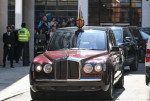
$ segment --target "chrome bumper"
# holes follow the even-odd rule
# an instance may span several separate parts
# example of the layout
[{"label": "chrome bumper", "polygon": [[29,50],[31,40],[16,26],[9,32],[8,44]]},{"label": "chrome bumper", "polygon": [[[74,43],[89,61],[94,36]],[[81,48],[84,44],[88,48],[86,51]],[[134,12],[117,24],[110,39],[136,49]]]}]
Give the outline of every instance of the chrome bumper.
[{"label": "chrome bumper", "polygon": [[60,91],[69,91],[67,92],[72,91],[95,91],[102,90],[106,91],[108,89],[109,85],[105,85],[104,81],[103,83],[101,79],[79,79],[81,80],[75,79],[60,80],[41,79],[36,79],[35,83],[32,86],[31,84],[31,89],[36,92],[37,91],[57,91],[55,92]]}]

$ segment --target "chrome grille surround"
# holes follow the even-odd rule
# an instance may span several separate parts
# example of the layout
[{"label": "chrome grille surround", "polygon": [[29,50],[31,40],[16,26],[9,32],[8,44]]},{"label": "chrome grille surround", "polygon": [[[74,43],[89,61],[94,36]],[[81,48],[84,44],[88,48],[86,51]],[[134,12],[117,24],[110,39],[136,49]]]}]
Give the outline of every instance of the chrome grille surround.
[{"label": "chrome grille surround", "polygon": [[55,80],[63,80],[76,79],[80,79],[81,77],[81,64],[80,60],[73,58],[59,58],[61,59],[57,59],[54,63],[54,74]]}]

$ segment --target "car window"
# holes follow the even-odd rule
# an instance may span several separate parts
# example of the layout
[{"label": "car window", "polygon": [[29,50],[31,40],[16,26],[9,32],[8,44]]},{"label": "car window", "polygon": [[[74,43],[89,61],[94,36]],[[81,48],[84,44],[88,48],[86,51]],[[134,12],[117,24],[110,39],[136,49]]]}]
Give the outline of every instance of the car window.
[{"label": "car window", "polygon": [[136,29],[130,29],[131,33],[132,33],[133,37],[137,37],[140,38],[141,37],[140,32]]},{"label": "car window", "polygon": [[115,37],[112,31],[110,29],[110,35],[112,39],[110,40],[112,40],[112,44],[113,46],[117,46],[116,38]]},{"label": "car window", "polygon": [[122,30],[120,29],[112,29],[115,36],[117,42],[120,43],[122,42]]},{"label": "car window", "polygon": [[131,32],[127,29],[126,28],[123,32],[123,39],[125,39],[125,37],[129,37],[134,38],[131,36]]},{"label": "car window", "polygon": [[142,31],[140,31],[141,34],[143,39],[148,40],[150,35]]},{"label": "car window", "polygon": [[58,31],[55,33],[54,34],[52,39],[49,44],[48,49],[49,50],[54,50],[65,49],[70,48],[87,49],[95,49],[106,50],[107,45],[106,44],[106,33],[105,31],[91,30],[85,30],[82,32],[66,31]]},{"label": "car window", "polygon": [[142,28],[140,29],[143,33],[144,32],[150,35],[150,28]]},{"label": "car window", "polygon": [[108,37],[109,35],[109,45],[111,51],[112,47],[113,46],[117,46],[117,43],[114,35],[112,31],[110,29],[109,33]]}]

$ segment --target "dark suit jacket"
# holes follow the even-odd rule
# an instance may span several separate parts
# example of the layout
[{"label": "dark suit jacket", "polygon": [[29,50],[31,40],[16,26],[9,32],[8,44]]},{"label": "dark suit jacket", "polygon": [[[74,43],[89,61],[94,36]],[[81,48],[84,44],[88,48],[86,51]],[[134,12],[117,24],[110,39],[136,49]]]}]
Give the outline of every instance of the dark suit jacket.
[{"label": "dark suit jacket", "polygon": [[8,43],[9,45],[10,43],[13,48],[15,41],[15,37],[13,33],[10,33],[10,36],[8,36],[7,32],[3,34],[3,37],[4,47],[8,47]]}]

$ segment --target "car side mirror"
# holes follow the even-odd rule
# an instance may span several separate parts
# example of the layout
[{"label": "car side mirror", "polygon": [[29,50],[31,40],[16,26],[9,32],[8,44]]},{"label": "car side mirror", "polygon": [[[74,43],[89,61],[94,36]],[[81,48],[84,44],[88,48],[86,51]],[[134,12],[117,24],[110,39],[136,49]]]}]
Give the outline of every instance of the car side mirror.
[{"label": "car side mirror", "polygon": [[125,37],[124,41],[127,42],[129,42],[133,39],[130,37]]},{"label": "car side mirror", "polygon": [[119,47],[117,46],[112,46],[112,50],[110,51],[119,51]]}]

